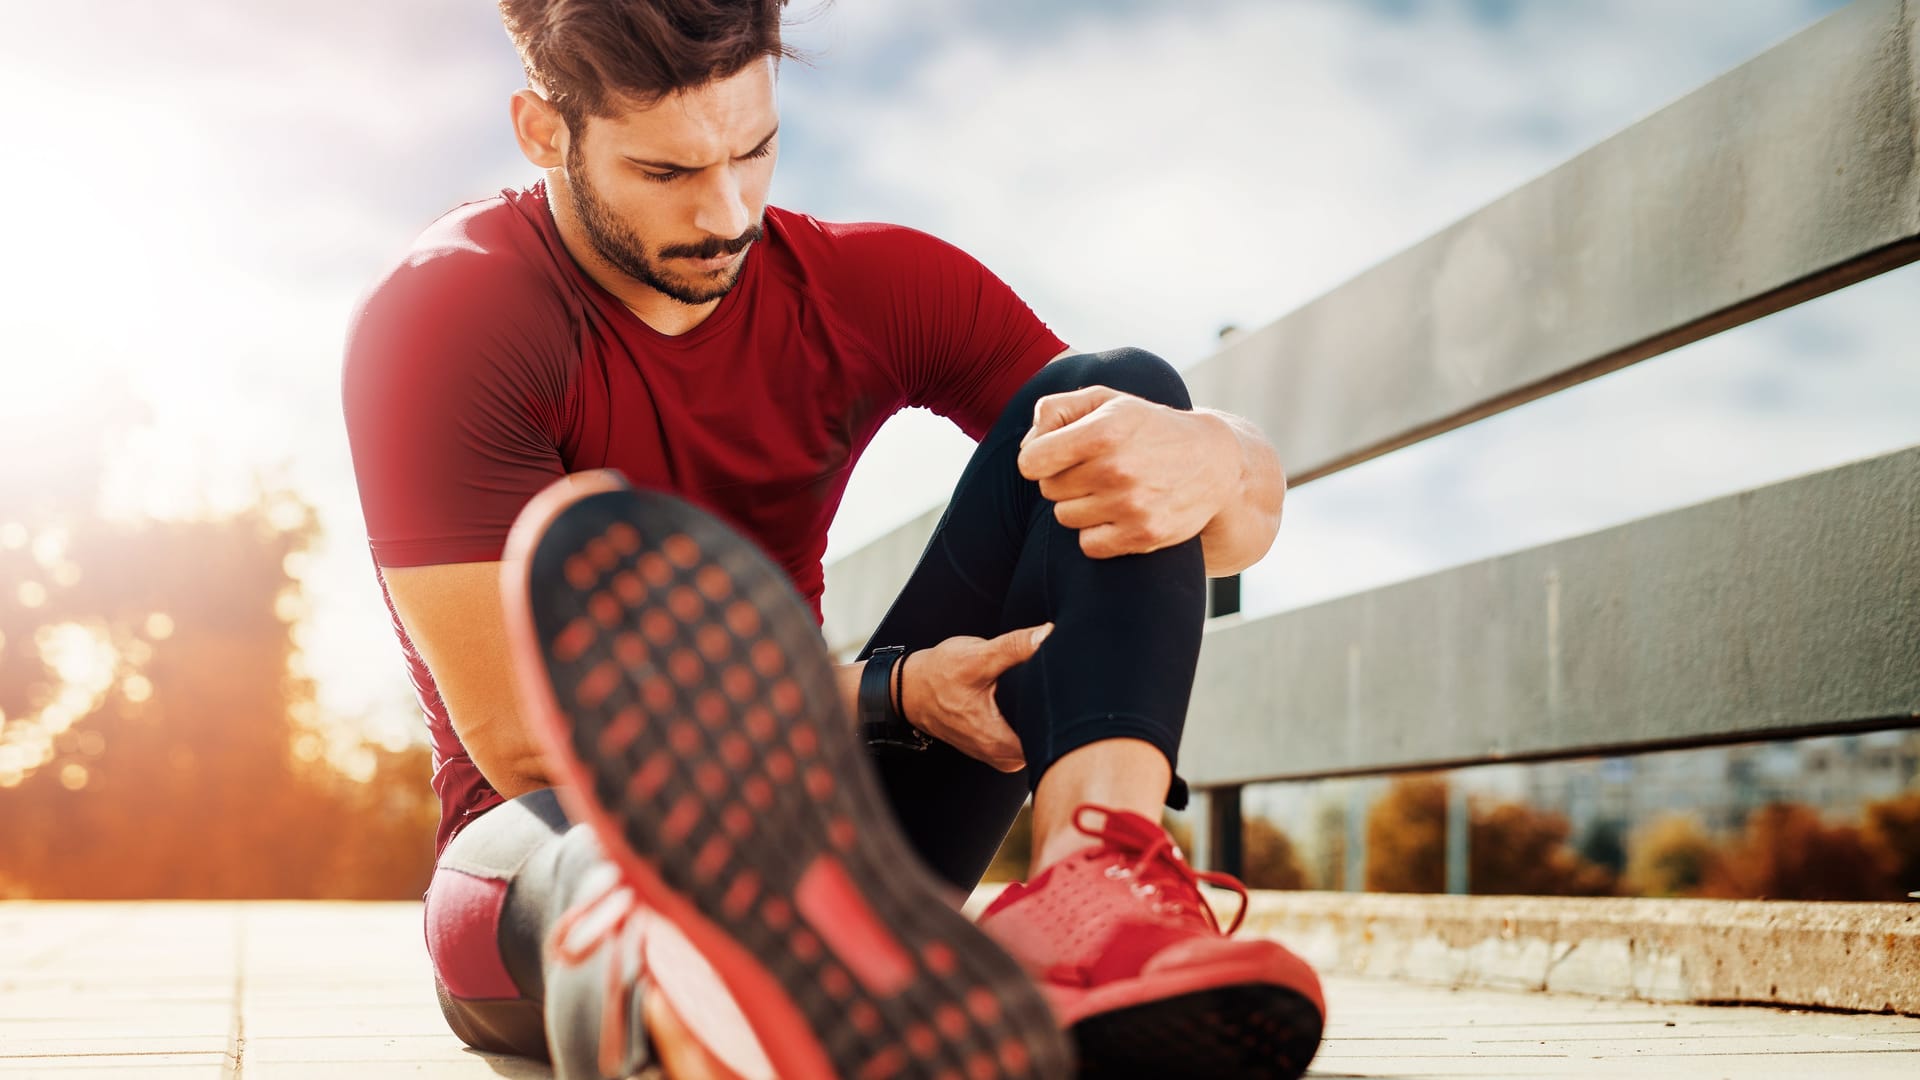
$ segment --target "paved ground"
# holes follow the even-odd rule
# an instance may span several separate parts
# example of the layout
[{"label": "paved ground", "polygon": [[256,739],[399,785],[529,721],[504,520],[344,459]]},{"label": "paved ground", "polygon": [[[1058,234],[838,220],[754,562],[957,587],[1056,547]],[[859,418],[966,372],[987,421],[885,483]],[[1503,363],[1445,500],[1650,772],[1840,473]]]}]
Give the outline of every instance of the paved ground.
[{"label": "paved ground", "polygon": [[[0,904],[0,1076],[180,1080],[430,1077],[547,1077],[546,1069],[465,1051],[446,1031],[433,1000],[418,928],[417,904]],[[1697,1080],[1725,1077],[1920,1077],[1920,1019],[1738,1008],[1681,1007],[1479,991],[1459,992],[1404,984],[1335,979],[1329,987],[1334,1022],[1313,1074],[1328,1078],[1677,1076]]]}]

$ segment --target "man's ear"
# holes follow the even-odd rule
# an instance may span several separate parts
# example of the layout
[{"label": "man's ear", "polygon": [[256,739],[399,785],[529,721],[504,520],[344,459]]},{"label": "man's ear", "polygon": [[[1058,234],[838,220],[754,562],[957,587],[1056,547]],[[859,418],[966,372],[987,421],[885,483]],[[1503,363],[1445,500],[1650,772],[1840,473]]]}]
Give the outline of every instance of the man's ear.
[{"label": "man's ear", "polygon": [[530,163],[543,170],[557,168],[564,163],[568,135],[564,120],[542,94],[532,88],[523,88],[514,92],[510,99],[510,115],[516,140],[523,154]]}]

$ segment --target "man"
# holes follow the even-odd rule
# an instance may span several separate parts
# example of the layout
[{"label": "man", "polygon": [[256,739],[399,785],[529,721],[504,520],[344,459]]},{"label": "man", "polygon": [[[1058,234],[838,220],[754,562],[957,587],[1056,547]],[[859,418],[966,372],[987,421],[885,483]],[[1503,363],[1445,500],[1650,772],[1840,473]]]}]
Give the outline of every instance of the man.
[{"label": "man", "polygon": [[[829,224],[767,204],[780,128],[775,93],[783,0],[501,0],[501,13],[530,79],[511,99],[514,136],[542,181],[455,208],[431,226],[361,305],[346,350],[345,409],[372,552],[430,729],[443,812],[426,927],[443,1006],[453,1030],[474,1047],[552,1058],[561,1076],[624,1075],[660,1061],[679,1076],[783,1070],[786,1075],[1047,1075],[1058,1068],[1047,1036],[1007,1021],[997,1053],[965,1018],[1044,1013],[1025,978],[998,967],[1003,947],[1032,973],[1090,1069],[1153,1075],[1297,1075],[1317,1044],[1323,1006],[1312,971],[1275,943],[1227,937],[1157,818],[1186,797],[1173,766],[1198,653],[1205,575],[1238,572],[1268,550],[1286,485],[1272,447],[1245,421],[1192,407],[1172,368],[1137,349],[1077,356],[994,276],[958,250],[908,228]],[[727,670],[690,649],[677,689],[640,708],[669,658],[646,645],[732,632],[714,651],[773,649],[798,672],[825,663],[819,642],[774,636],[786,590],[761,588],[749,609],[700,614],[696,582],[739,584],[730,525],[763,549],[818,621],[826,531],[854,462],[887,415],[914,404],[945,414],[980,442],[931,545],[859,661],[832,674],[839,701],[720,693]],[[718,843],[721,795],[791,778],[787,758],[741,753],[709,787],[734,730],[760,721],[771,703],[785,737],[831,756],[860,719],[872,760],[805,777],[820,793],[875,784],[891,813],[783,822],[819,860],[779,877],[776,849]],[[971,890],[1029,794],[1035,805],[1032,877],[1008,890],[974,929],[943,924],[963,971],[936,945],[884,972],[875,963],[930,934],[914,921],[941,902],[919,865],[873,871],[897,833],[950,889]],[[564,674],[565,627],[537,628],[571,586],[611,640],[606,683]],[[761,900],[818,928],[772,954],[721,901],[779,878],[797,893]],[[727,892],[702,901],[681,836],[733,854]],[[693,701],[710,731],[628,766],[640,729],[692,732]],[[685,818],[649,819],[634,793],[684,781]],[[594,515],[609,532],[543,571],[538,557]],[[709,526],[699,511],[626,490],[623,482],[684,496],[726,523]],[[685,560],[635,520],[675,520]],[[652,593],[640,581],[647,568],[695,576]],[[927,988],[890,995],[909,967]],[[875,1013],[898,1039],[876,1051]],[[814,986],[846,1006],[821,1012]],[[508,642],[522,642],[517,690]]]}]

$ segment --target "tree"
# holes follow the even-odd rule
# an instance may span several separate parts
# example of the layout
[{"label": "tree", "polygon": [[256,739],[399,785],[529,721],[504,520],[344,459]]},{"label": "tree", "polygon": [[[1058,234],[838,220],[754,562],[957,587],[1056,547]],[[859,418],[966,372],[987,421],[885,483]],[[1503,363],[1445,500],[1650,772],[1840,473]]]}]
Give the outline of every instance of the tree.
[{"label": "tree", "polygon": [[182,522],[112,523],[91,511],[93,484],[56,485],[37,480],[16,488],[31,494],[0,526],[0,735],[0,873],[12,893],[42,898],[418,897],[428,878],[436,810],[425,747],[366,748],[374,766],[366,783],[340,774],[321,758],[292,752],[305,730],[295,717],[315,714],[315,687],[293,670],[293,626],[304,603],[287,565],[317,534],[312,510],[292,495],[268,492],[253,506],[231,516]]},{"label": "tree", "polygon": [[[1471,802],[1469,828],[1469,891],[1478,894],[1561,895],[1606,895],[1615,887],[1612,873],[1582,857],[1568,845],[1569,826],[1564,816],[1513,803],[1495,803],[1476,799]],[[1418,775],[1398,778],[1369,813],[1367,821],[1366,887],[1373,892],[1439,892],[1445,888],[1445,855],[1448,782],[1438,776]]]},{"label": "tree", "polygon": [[1884,853],[1869,846],[1856,825],[1827,825],[1813,808],[1794,803],[1774,803],[1750,815],[1742,838],[1710,866],[1698,894],[1706,897],[1799,900],[1889,900],[1901,897],[1893,885],[1893,869]]},{"label": "tree", "polygon": [[1865,810],[1863,831],[1867,844],[1881,852],[1891,874],[1894,892],[1903,896],[1920,890],[1920,789],[1869,804]]},{"label": "tree", "polygon": [[1696,817],[1689,814],[1672,814],[1657,818],[1633,832],[1628,845],[1629,852],[1623,883],[1626,892],[1633,895],[1653,897],[1672,897],[1689,895],[1700,887],[1717,857],[1713,844]]},{"label": "tree", "polygon": [[1244,883],[1251,888],[1287,890],[1307,889],[1307,877],[1294,843],[1285,831],[1264,817],[1248,817],[1243,824]]}]

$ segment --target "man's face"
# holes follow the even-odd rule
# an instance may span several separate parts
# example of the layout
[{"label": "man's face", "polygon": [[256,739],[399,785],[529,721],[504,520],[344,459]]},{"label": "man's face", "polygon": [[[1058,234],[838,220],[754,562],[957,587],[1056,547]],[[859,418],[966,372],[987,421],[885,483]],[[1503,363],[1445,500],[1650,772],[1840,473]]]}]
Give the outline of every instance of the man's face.
[{"label": "man's face", "polygon": [[684,304],[697,306],[718,300],[730,290],[744,266],[744,250],[761,236],[761,222],[777,153],[777,123],[772,60],[756,63],[732,77],[611,118],[592,118],[568,144],[565,175],[572,202],[590,245],[612,266],[637,282]]}]

